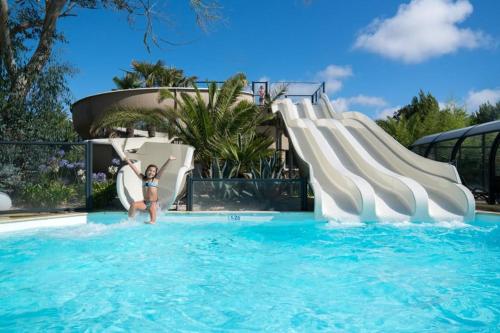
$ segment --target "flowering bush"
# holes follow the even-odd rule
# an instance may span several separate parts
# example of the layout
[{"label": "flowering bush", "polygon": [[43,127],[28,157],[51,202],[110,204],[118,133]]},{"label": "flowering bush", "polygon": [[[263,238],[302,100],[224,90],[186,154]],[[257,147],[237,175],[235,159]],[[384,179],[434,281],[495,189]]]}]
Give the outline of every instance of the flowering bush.
[{"label": "flowering bush", "polygon": [[48,177],[52,179],[59,179],[65,183],[69,183],[76,182],[81,184],[85,182],[85,162],[79,160],[75,161],[70,159],[70,157],[62,158],[66,155],[64,150],[59,150],[56,154],[52,156],[47,160],[45,164],[41,164],[39,167],[39,171],[43,173],[45,177]]},{"label": "flowering bush", "polygon": [[84,184],[85,180],[85,163],[79,160],[82,154],[82,149],[74,148],[67,152],[61,149],[56,152],[42,163],[38,167],[38,173],[22,173],[23,177],[23,181],[18,184],[18,199],[25,206],[50,208],[77,207],[84,206],[85,190]]},{"label": "flowering bush", "polygon": [[97,173],[93,173],[92,178],[93,182],[102,183],[107,182],[107,177],[105,173],[101,172]]},{"label": "flowering bush", "polygon": [[[85,184],[88,179],[84,157],[84,147],[80,145],[67,145],[62,149],[54,150],[52,146],[26,146],[26,150],[15,149],[0,151],[0,169],[0,187],[12,197],[16,207],[35,208],[76,208],[85,206]],[[120,159],[113,159],[108,167],[101,172],[94,173],[91,178],[95,208],[104,208],[116,197],[115,180],[121,163]]]},{"label": "flowering bush", "polygon": [[111,164],[107,169],[108,173],[107,174],[103,172],[93,173],[92,177],[93,181],[93,202],[94,208],[105,208],[116,196],[116,175],[118,171],[118,167],[122,162],[118,159],[112,159]]}]

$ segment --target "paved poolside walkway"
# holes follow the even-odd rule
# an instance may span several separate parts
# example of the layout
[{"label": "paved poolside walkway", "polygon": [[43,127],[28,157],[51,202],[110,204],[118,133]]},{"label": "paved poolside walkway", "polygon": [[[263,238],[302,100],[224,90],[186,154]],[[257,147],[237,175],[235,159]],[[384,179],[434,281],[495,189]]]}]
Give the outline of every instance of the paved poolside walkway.
[{"label": "paved poolside walkway", "polygon": [[476,210],[479,211],[484,211],[489,212],[500,213],[500,205],[498,204],[490,205],[483,201],[476,201]]},{"label": "paved poolside walkway", "polygon": [[86,223],[87,213],[61,212],[63,213],[17,213],[0,215],[0,233],[3,232],[16,231],[36,228],[55,227],[59,227]]}]

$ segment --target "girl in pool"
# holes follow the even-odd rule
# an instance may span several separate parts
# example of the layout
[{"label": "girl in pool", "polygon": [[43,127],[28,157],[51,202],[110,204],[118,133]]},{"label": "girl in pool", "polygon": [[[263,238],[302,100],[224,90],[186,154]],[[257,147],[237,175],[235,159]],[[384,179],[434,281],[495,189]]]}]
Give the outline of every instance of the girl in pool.
[{"label": "girl in pool", "polygon": [[156,221],[156,212],[158,197],[158,182],[170,161],[175,160],[176,156],[170,156],[160,169],[155,165],[152,164],[147,167],[144,174],[140,173],[136,166],[130,162],[129,158],[125,158],[125,160],[139,178],[143,181],[144,197],[144,201],[137,201],[132,203],[128,212],[129,217],[134,217],[136,210],[149,210],[151,220],[145,223],[154,224]]}]

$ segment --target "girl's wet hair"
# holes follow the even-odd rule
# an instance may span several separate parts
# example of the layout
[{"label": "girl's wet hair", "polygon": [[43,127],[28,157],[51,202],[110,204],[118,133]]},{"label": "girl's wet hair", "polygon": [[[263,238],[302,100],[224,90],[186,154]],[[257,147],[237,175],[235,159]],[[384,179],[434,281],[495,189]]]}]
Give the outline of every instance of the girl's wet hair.
[{"label": "girl's wet hair", "polygon": [[154,167],[155,169],[155,176],[152,178],[156,177],[156,176],[158,172],[158,166],[154,164],[149,164],[151,165],[148,165],[143,176],[143,180],[147,180],[148,178],[147,179],[147,174],[146,174],[149,168]]}]

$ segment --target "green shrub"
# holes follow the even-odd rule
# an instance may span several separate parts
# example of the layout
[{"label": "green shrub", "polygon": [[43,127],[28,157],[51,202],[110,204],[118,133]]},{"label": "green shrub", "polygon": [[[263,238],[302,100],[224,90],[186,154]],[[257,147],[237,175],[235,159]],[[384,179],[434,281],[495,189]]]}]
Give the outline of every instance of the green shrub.
[{"label": "green shrub", "polygon": [[117,196],[116,189],[116,182],[111,179],[104,182],[100,182],[94,181],[93,184],[93,208],[98,208],[96,209],[104,208],[109,205],[112,200]]},{"label": "green shrub", "polygon": [[33,184],[26,184],[22,190],[21,197],[22,202],[30,204],[35,204],[39,207],[46,208],[58,208],[67,204],[73,201],[77,198],[77,189],[72,185],[67,185],[57,180],[48,180],[50,181]]},{"label": "green shrub", "polygon": [[17,186],[18,186],[21,181],[21,173],[19,168],[12,164],[6,164],[0,163],[0,191],[11,192]]}]

